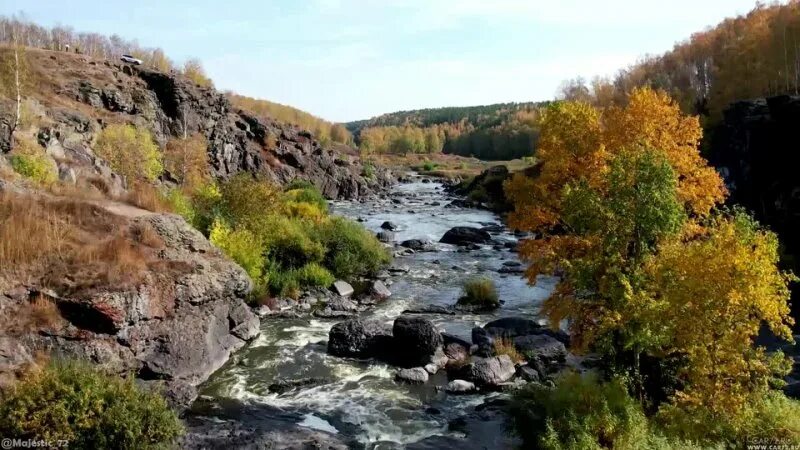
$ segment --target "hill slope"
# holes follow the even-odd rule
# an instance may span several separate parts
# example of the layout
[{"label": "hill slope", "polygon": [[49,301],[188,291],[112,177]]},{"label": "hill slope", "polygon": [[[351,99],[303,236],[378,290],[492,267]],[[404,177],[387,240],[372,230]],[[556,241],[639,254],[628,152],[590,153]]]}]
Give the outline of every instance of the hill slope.
[{"label": "hill slope", "polygon": [[[63,176],[83,178],[102,175],[112,183],[120,182],[99,168],[91,149],[96,134],[109,123],[132,123],[149,130],[162,147],[172,138],[198,133],[204,136],[208,144],[208,157],[212,174],[223,179],[242,171],[257,174],[279,183],[286,183],[296,178],[308,180],[330,198],[356,198],[369,194],[389,183],[389,175],[382,171],[367,179],[361,174],[365,172],[358,158],[338,154],[320,144],[309,131],[244,111],[232,105],[228,97],[212,88],[198,85],[179,73],[169,73],[76,54],[27,48],[25,55],[33,81],[25,96],[28,121],[17,132],[17,136],[26,136],[42,145],[54,160]],[[7,99],[0,107],[0,153],[9,151],[13,106]],[[11,57],[9,48],[0,48],[0,61]]]}]

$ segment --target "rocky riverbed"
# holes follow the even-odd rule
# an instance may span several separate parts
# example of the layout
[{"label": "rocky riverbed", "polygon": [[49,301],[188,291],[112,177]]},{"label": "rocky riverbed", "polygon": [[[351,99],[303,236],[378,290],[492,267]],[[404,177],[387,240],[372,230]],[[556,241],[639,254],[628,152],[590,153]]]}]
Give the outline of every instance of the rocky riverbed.
[{"label": "rocky riverbed", "polygon": [[[542,277],[531,287],[523,277],[515,249],[518,238],[491,212],[450,205],[452,199],[439,183],[414,177],[411,182],[397,185],[388,196],[364,202],[335,202],[334,212],[357,219],[392,246],[396,256],[392,266],[380,276],[392,295],[377,302],[374,295],[359,296],[359,288],[350,302],[324,311],[310,293],[304,301],[309,305],[298,309],[277,303],[262,320],[260,336],[201,386],[200,397],[186,416],[190,431],[183,443],[185,447],[227,447],[245,444],[259,448],[304,448],[307,444],[325,448],[510,448],[515,442],[504,426],[505,417],[502,410],[510,384],[523,382],[549,369],[542,367],[516,367],[504,357],[482,359],[492,354],[491,338],[503,335],[523,345],[544,349],[568,360],[559,364],[575,364],[560,342],[565,336],[547,332],[533,321],[540,302],[550,294],[556,278]],[[494,312],[477,314],[453,309],[464,281],[478,275],[494,280],[503,305]],[[370,342],[377,333],[389,347],[389,354],[378,354]],[[455,369],[455,360],[466,358],[475,355],[471,365],[465,360]],[[456,245],[438,242],[447,234]],[[455,227],[470,227],[474,230],[449,231]]]}]

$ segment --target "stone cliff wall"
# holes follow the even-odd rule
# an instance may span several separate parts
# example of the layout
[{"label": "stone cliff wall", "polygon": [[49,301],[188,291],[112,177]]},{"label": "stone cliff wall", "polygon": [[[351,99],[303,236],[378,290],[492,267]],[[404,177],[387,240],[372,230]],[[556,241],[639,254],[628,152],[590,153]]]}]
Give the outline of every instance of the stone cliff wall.
[{"label": "stone cliff wall", "polygon": [[[37,50],[29,52],[38,81],[38,90],[30,96],[29,109],[37,118],[35,128],[27,132],[43,145],[58,164],[63,180],[100,175],[118,186],[102,161],[97,161],[90,149],[95,136],[107,123],[120,122],[133,123],[151,130],[156,140],[163,145],[171,138],[200,132],[207,138],[210,169],[216,177],[225,178],[241,172],[259,174],[278,183],[285,183],[297,178],[311,181],[329,198],[360,198],[368,196],[390,185],[393,180],[389,171],[374,168],[368,177],[359,157],[337,153],[320,145],[310,132],[263,117],[257,117],[233,107],[226,96],[212,88],[201,87],[178,74],[160,72],[139,67],[94,60],[84,56]],[[8,134],[12,104],[0,101],[0,153],[9,151],[10,142]],[[24,135],[27,130],[17,130]]]}]

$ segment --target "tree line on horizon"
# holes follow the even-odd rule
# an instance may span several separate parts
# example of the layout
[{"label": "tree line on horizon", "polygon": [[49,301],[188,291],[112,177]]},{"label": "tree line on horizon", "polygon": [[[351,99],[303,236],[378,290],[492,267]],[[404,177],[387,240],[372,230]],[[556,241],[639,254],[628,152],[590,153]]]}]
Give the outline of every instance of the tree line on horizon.
[{"label": "tree line on horizon", "polygon": [[474,157],[487,160],[509,160],[532,155],[538,136],[538,119],[542,103],[508,103],[466,107],[451,107],[404,111],[385,114],[366,121],[351,122],[346,125],[356,136],[355,140],[362,154],[407,154],[411,153],[424,154],[443,153]]},{"label": "tree line on horizon", "polygon": [[732,103],[739,100],[787,94],[797,96],[800,92],[800,0],[791,0],[785,4],[775,3],[769,4],[759,3],[747,14],[725,19],[717,25],[693,34],[690,38],[676,44],[672,50],[660,55],[647,55],[634,65],[622,70],[613,78],[595,78],[589,81],[579,77],[565,82],[557,95],[558,99],[585,101],[601,108],[624,104],[629,93],[637,87],[648,87],[664,91],[679,104],[684,112],[699,115],[706,129],[721,121],[723,111]]}]

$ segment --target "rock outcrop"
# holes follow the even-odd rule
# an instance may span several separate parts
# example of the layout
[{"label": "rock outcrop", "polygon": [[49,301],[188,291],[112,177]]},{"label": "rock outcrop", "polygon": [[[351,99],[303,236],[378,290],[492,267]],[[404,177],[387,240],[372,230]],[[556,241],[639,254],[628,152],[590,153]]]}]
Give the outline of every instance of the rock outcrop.
[{"label": "rock outcrop", "polygon": [[[125,122],[148,128],[161,146],[171,138],[200,133],[206,138],[211,172],[217,177],[226,178],[241,172],[256,174],[281,184],[297,179],[307,180],[319,188],[328,198],[361,198],[387,187],[392,181],[391,174],[385,170],[373,167],[368,178],[359,158],[335,152],[322,146],[310,132],[264,117],[258,117],[234,107],[226,95],[211,88],[202,87],[176,73],[167,73],[105,61],[92,60],[86,56],[44,51],[30,52],[31,65],[42,79],[41,88],[53,90],[41,94],[51,99],[48,107],[41,106],[42,118],[32,131],[18,130],[33,135],[58,164],[62,178],[74,176],[78,179],[101,178],[114,189],[121,189],[121,183],[94,154],[91,149],[95,136],[107,123]],[[8,125],[11,112],[9,105],[0,104],[0,154],[9,151]]]},{"label": "rock outcrop", "polygon": [[[231,354],[259,334],[259,321],[243,300],[251,288],[251,282],[244,270],[225,257],[199,233],[177,215],[145,214],[133,218],[118,218],[118,224],[133,229],[149,229],[156,233],[148,239],[163,241],[155,259],[149,262],[145,278],[132,285],[95,285],[77,289],[74,285],[79,273],[55,273],[48,275],[47,283],[36,280],[28,284],[15,279],[0,285],[0,313],[5,322],[35,311],[34,303],[45,299],[56,307],[47,327],[38,329],[2,330],[0,338],[0,370],[11,374],[31,359],[22,356],[45,352],[56,358],[60,356],[88,360],[108,372],[121,374],[132,373],[149,384],[165,384],[168,398],[180,398],[183,404],[194,399],[192,387],[204,381],[227,361]],[[105,214],[99,207],[94,214]]]}]

